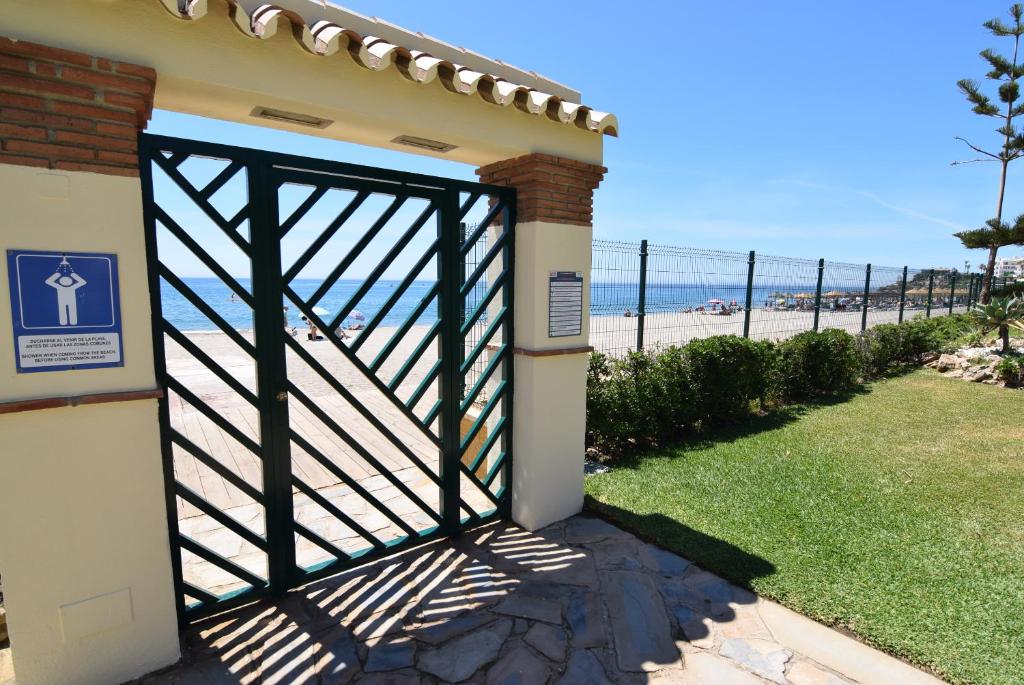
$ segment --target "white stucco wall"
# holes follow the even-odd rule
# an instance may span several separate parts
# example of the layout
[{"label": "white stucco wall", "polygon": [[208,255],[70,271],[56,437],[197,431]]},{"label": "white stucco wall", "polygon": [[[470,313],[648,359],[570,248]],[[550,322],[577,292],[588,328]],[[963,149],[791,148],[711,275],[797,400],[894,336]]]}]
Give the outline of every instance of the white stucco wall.
[{"label": "white stucco wall", "polygon": [[[177,660],[179,651],[165,510],[156,400],[145,400],[0,414],[0,558],[16,676],[19,685],[102,684],[121,682]],[[0,401],[153,389],[155,385],[139,179],[75,172],[57,172],[0,163],[0,248],[110,252],[118,254],[123,334],[124,367],[16,374],[6,259],[0,262]]]}]

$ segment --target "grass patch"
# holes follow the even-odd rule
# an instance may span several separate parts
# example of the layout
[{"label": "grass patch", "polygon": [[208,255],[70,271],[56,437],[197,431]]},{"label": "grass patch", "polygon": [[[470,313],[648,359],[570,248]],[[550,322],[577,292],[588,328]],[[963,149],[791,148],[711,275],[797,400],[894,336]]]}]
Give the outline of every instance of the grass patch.
[{"label": "grass patch", "polygon": [[849,629],[868,643],[930,669],[953,683],[1024,684],[1024,393],[948,379],[926,370],[869,385],[862,393],[835,403],[790,407],[684,446],[617,461],[610,473],[586,478],[588,505],[662,545],[819,621]]}]

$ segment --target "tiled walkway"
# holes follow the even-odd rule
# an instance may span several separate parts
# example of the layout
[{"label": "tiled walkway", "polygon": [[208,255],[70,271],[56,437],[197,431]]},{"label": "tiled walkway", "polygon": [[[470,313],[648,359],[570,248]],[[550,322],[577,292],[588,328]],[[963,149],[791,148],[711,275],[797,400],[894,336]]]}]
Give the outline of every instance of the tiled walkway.
[{"label": "tiled walkway", "polygon": [[496,524],[468,534],[456,543],[434,544],[306,586],[275,603],[242,609],[207,621],[183,635],[184,659],[177,667],[140,680],[147,685],[207,683],[323,684],[548,683],[668,683],[717,685],[936,684],[940,681],[849,638],[736,587],[678,557],[594,518],[576,517],[533,534],[509,524]]}]

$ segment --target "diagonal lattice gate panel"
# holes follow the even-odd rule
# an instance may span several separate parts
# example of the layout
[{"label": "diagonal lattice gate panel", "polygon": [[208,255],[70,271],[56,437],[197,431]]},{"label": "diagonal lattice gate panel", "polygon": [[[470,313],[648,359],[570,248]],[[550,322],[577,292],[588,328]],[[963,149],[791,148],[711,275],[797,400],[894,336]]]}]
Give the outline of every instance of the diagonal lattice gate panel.
[{"label": "diagonal lattice gate panel", "polygon": [[505,188],[147,135],[140,145],[158,377],[167,394],[160,410],[174,570],[182,620],[190,620],[266,592],[277,591],[428,539],[456,534],[462,527],[510,513],[514,191]]}]

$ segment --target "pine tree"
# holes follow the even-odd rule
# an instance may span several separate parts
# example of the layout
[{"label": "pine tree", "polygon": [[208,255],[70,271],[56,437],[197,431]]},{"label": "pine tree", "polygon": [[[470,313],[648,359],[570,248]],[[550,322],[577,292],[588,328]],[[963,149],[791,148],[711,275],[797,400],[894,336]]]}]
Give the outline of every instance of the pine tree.
[{"label": "pine tree", "polygon": [[980,297],[982,303],[989,302],[996,257],[999,248],[1010,244],[1024,244],[1024,214],[1011,225],[1002,221],[1008,164],[1024,155],[1024,133],[1015,127],[1014,118],[1024,113],[1024,102],[1017,104],[1020,96],[1018,79],[1024,76],[1024,65],[1018,65],[1018,51],[1024,30],[1024,4],[1013,4],[1008,11],[1013,21],[1011,26],[996,18],[982,24],[995,36],[1013,38],[1013,55],[1010,60],[990,49],[981,50],[980,55],[991,67],[985,78],[998,82],[998,97],[1002,105],[995,104],[991,98],[983,93],[978,82],[968,79],[960,80],[957,84],[976,114],[1000,120],[1001,126],[995,130],[1002,136],[1002,146],[998,153],[987,151],[961,137],[957,138],[983,157],[953,163],[954,165],[975,162],[998,162],[1001,168],[995,217],[986,221],[984,227],[956,233],[964,246],[970,249],[989,249]]}]

